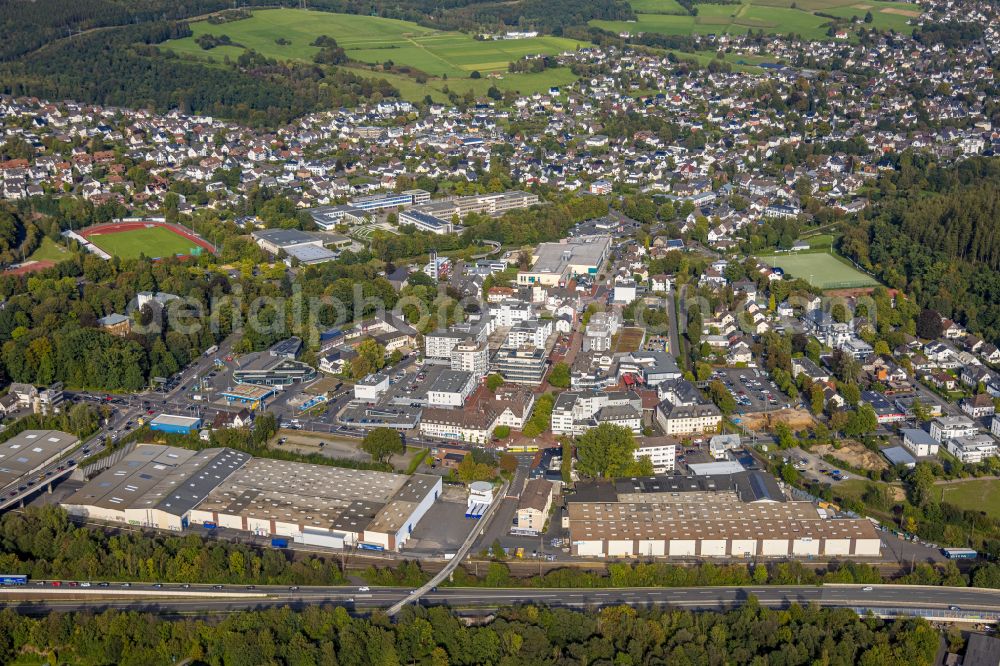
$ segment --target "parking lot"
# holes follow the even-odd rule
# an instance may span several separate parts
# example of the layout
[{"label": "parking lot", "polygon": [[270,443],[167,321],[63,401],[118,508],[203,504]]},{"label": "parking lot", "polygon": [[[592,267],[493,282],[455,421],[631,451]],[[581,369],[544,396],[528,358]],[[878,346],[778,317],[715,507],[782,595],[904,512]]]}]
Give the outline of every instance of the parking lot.
[{"label": "parking lot", "polygon": [[787,450],[787,457],[803,477],[817,482],[835,485],[841,481],[850,479],[853,475],[842,470],[840,475],[834,477],[833,472],[839,469],[835,466],[816,455],[797,448]]},{"label": "parking lot", "polygon": [[722,368],[715,371],[712,377],[723,382],[737,403],[737,412],[742,414],[777,410],[788,406],[788,399],[778,388],[764,370],[747,368]]}]

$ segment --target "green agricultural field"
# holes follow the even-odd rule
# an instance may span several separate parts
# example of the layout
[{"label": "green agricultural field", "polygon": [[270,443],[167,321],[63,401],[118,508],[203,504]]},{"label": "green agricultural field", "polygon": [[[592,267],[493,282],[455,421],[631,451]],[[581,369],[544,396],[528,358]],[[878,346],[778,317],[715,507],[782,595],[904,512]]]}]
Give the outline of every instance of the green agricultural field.
[{"label": "green agricultural field", "polygon": [[643,32],[677,35],[697,34],[744,33],[749,29],[770,34],[798,34],[807,39],[824,39],[831,20],[814,12],[820,12],[846,19],[855,18],[862,19],[869,10],[873,18],[872,27],[902,32],[908,29],[907,20],[919,16],[920,10],[918,5],[877,0],[747,0],[737,5],[697,4],[698,16],[678,15],[654,9],[662,0],[640,0],[638,5],[633,4],[639,20],[633,22],[592,20],[591,25],[616,33],[625,32],[635,34]]},{"label": "green agricultural field", "polygon": [[935,492],[941,502],[946,502],[967,510],[984,511],[993,518],[1000,519],[1000,481],[979,479],[935,486]]},{"label": "green agricultural field", "polygon": [[783,269],[786,275],[795,278],[800,278],[821,289],[855,288],[875,286],[879,283],[873,278],[858,270],[831,254],[803,252],[805,253],[791,253],[766,256],[760,256],[759,259],[769,265]]},{"label": "green agricultural field", "polygon": [[631,0],[630,4],[634,11],[638,13],[659,14],[671,14],[688,15],[687,10],[674,0]]},{"label": "green agricultural field", "polygon": [[[324,35],[334,38],[352,60],[363,63],[379,64],[390,61],[399,66],[409,66],[440,79],[436,84],[432,79],[431,86],[440,92],[446,77],[449,90],[484,92],[493,84],[502,89],[512,89],[527,92],[542,89],[540,78],[525,74],[506,74],[508,63],[524,56],[542,54],[549,55],[575,49],[587,43],[551,36],[518,40],[478,41],[463,33],[432,30],[410,22],[375,17],[293,9],[255,10],[251,18],[217,25],[204,21],[191,24],[193,37],[168,41],[162,46],[179,54],[219,61],[236,58],[246,49],[252,49],[270,58],[310,62],[319,49],[311,45],[317,37]],[[229,37],[234,45],[204,50],[194,40],[203,34]],[[576,79],[556,75],[553,85],[563,84]],[[503,79],[487,79],[486,74],[502,71]],[[477,80],[469,79],[472,71],[479,71],[485,78]],[[364,75],[382,77],[381,72]],[[423,90],[419,95],[420,99],[430,91]],[[280,38],[290,43],[278,44]],[[471,80],[476,86],[465,85]]]},{"label": "green agricultural field", "polygon": [[192,254],[195,243],[163,227],[149,227],[105,234],[90,235],[87,239],[95,246],[111,255],[127,259],[137,258],[142,254],[148,257],[155,258]]}]

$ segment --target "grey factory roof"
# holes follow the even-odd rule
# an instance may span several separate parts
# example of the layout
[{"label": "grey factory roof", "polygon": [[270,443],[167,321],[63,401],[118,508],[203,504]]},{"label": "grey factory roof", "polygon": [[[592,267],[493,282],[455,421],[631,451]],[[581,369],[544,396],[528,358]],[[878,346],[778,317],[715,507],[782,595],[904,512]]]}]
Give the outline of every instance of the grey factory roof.
[{"label": "grey factory roof", "polygon": [[315,528],[357,532],[366,530],[395,531],[411,516],[414,508],[433,488],[437,478],[424,475],[413,476],[366,470],[356,470],[276,460],[256,458],[214,490],[198,508],[205,511],[292,523]]},{"label": "grey factory roof", "polygon": [[0,445],[0,487],[11,483],[41,467],[78,443],[79,439],[75,435],[55,430],[27,430],[11,437]]},{"label": "grey factory roof", "polygon": [[689,477],[669,475],[620,479],[615,481],[597,480],[577,484],[575,493],[566,497],[567,503],[580,502],[658,501],[682,496],[686,494],[698,494],[691,497],[701,497],[727,491],[744,503],[765,502],[784,502],[784,496],[773,476],[757,471],[744,471],[739,473],[716,475],[704,475]]},{"label": "grey factory roof", "polygon": [[200,503],[215,488],[251,458],[249,454],[226,448],[213,448],[195,452],[181,448],[152,444],[142,444],[120,461],[89,482],[63,503],[70,505],[95,506],[113,510],[140,509],[161,510],[174,515],[182,515]]}]

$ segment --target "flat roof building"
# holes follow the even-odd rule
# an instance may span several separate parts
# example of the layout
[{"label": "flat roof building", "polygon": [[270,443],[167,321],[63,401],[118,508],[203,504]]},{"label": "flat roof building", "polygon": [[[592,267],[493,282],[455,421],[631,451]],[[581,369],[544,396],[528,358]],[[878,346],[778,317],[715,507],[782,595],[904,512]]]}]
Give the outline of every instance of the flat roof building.
[{"label": "flat roof building", "polygon": [[75,435],[57,430],[27,430],[11,437],[0,445],[0,488],[17,481],[23,477],[27,476],[56,460],[79,443],[79,439]]},{"label": "flat roof building", "polygon": [[201,419],[196,417],[190,417],[179,415],[172,415],[163,413],[149,421],[150,430],[176,434],[189,434],[201,426]]},{"label": "flat roof building", "polygon": [[265,535],[299,536],[306,530],[313,534],[340,535],[346,545],[366,545],[375,550],[399,550],[424,514],[441,493],[441,477],[425,475],[405,475],[365,470],[358,470],[267,459],[255,458],[224,482],[218,485],[192,514],[192,523],[212,522],[218,525]]},{"label": "flat roof building", "polygon": [[714,558],[843,556],[876,557],[880,555],[880,537],[868,520],[824,518],[811,502],[787,501],[773,477],[764,473],[752,471],[722,476],[683,477],[647,477],[578,484],[577,492],[566,499],[572,553],[578,556],[601,557],[657,557]]},{"label": "flat roof building", "polygon": [[252,458],[249,454],[226,448],[214,448],[197,451],[155,444],[142,444],[65,500],[63,504],[70,514],[98,520],[178,531],[188,527],[190,511],[208,496],[215,487]]},{"label": "flat roof building", "polygon": [[308,532],[313,535],[339,536],[339,543],[377,550],[398,550],[409,538],[412,530],[441,493],[441,477],[426,475],[406,475],[259,458],[226,447],[197,451],[144,443],[63,502],[70,514],[114,522],[173,530],[206,523],[261,535],[278,535],[297,538]]},{"label": "flat roof building", "polygon": [[573,238],[553,243],[541,243],[533,253],[531,269],[518,272],[517,281],[520,285],[539,284],[549,286],[564,284],[573,277],[583,275],[596,276],[601,265],[607,260],[611,243],[611,237],[607,235],[596,235]]}]

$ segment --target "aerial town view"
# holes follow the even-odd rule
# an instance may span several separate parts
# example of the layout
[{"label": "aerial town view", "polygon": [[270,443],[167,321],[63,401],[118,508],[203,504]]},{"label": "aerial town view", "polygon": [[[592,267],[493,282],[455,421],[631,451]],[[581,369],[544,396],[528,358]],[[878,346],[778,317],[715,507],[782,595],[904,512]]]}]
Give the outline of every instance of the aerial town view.
[{"label": "aerial town view", "polygon": [[672,664],[1000,666],[1000,7],[995,0],[269,0],[0,0],[0,46],[0,665],[607,665]]}]

